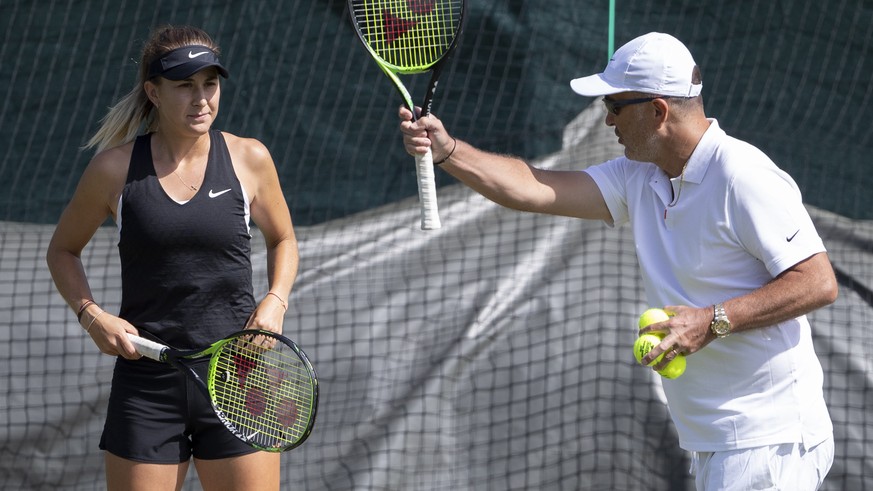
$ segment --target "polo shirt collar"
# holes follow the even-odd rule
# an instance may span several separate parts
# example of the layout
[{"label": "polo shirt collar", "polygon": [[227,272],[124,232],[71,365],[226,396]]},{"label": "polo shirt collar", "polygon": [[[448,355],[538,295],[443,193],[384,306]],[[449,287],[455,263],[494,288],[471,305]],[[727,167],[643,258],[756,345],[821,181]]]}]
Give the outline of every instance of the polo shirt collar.
[{"label": "polo shirt collar", "polygon": [[710,123],[710,125],[701,138],[688,161],[684,171],[684,181],[697,184],[701,183],[721,140],[726,134],[719,126],[717,120],[713,118],[707,118]]}]

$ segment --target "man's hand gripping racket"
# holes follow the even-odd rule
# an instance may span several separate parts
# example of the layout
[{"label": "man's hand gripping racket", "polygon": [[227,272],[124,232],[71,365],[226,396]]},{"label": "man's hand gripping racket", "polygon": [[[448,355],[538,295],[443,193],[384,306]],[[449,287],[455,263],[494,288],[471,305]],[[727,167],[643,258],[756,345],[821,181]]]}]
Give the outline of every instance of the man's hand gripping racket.
[{"label": "man's hand gripping racket", "polygon": [[[378,65],[394,84],[415,119],[415,106],[409,93],[397,75],[422,74],[430,70],[432,74],[422,107],[420,117],[428,116],[441,71],[460,34],[465,6],[465,0],[348,0],[349,11],[358,36]],[[429,148],[425,154],[416,156],[416,169],[421,207],[421,228],[425,230],[441,228],[438,211],[432,153]]]},{"label": "man's hand gripping racket", "polygon": [[[170,364],[187,375],[210,401],[217,416],[228,429],[242,441],[259,450],[278,452],[289,450],[302,444],[313,430],[318,400],[318,383],[314,369],[305,354],[293,341],[279,334],[260,330],[243,330],[230,335],[206,348],[195,350],[177,350],[148,339],[128,334],[130,340],[141,355],[154,360]],[[192,361],[209,358],[209,366],[205,382],[192,366]]]}]

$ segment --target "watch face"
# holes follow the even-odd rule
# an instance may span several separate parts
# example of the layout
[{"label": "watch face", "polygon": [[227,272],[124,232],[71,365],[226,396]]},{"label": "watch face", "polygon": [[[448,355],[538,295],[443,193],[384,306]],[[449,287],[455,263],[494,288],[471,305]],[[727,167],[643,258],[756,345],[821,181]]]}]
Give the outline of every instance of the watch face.
[{"label": "watch face", "polygon": [[720,320],[713,322],[712,327],[713,330],[716,335],[721,336],[725,335],[730,333],[730,325],[727,321]]}]

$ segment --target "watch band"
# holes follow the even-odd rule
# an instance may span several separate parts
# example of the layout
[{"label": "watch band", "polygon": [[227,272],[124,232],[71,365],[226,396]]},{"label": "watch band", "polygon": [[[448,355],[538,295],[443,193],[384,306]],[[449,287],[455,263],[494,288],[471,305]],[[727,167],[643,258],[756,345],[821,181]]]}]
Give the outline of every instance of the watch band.
[{"label": "watch band", "polygon": [[731,323],[727,317],[726,312],[722,303],[714,304],[713,311],[713,319],[710,326],[710,330],[719,338],[725,337],[731,334]]},{"label": "watch band", "polygon": [[727,320],[726,312],[722,303],[714,304],[714,320]]}]

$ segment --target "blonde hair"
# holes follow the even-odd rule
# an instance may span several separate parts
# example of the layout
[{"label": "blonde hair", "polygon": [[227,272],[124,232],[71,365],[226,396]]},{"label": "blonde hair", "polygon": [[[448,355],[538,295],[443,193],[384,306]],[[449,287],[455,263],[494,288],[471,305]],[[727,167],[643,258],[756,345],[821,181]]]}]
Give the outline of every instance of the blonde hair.
[{"label": "blonde hair", "polygon": [[208,47],[214,51],[216,55],[220,54],[218,46],[204,30],[190,26],[168,26],[156,28],[143,48],[140,60],[138,77],[133,89],[116,103],[100,121],[100,127],[83,147],[85,150],[96,147],[98,153],[106,149],[133,141],[141,128],[145,124],[146,132],[157,130],[154,115],[154,106],[146,94],[144,84],[148,79],[149,64],[174,49],[192,45],[200,45]]}]

